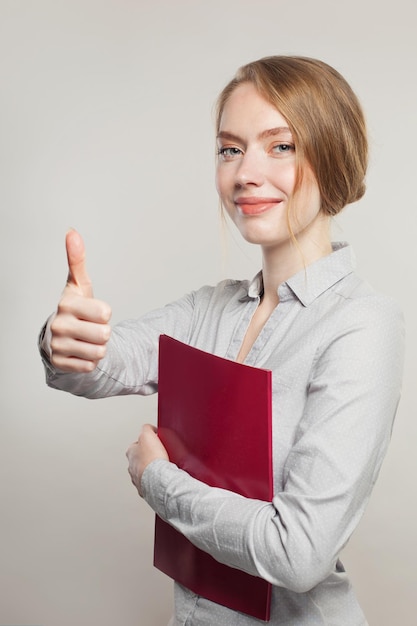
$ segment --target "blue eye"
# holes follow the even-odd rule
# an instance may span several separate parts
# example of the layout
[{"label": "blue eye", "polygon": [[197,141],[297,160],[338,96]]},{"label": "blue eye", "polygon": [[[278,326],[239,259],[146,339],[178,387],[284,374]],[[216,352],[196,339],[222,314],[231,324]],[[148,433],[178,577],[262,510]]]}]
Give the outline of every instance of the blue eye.
[{"label": "blue eye", "polygon": [[295,147],[294,144],[286,143],[281,143],[273,146],[272,150],[274,153],[283,154],[290,153],[295,151]]},{"label": "blue eye", "polygon": [[235,147],[223,147],[218,150],[218,155],[225,160],[230,160],[242,154],[242,152],[239,148]]}]

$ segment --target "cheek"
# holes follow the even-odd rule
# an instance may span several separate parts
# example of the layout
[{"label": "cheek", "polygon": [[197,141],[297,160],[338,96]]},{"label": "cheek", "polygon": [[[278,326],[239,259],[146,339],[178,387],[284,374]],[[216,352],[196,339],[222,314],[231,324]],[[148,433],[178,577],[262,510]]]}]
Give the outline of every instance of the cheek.
[{"label": "cheek", "polygon": [[222,201],[226,200],[227,195],[230,190],[230,182],[228,179],[230,178],[224,168],[218,165],[216,169],[215,179],[215,183],[217,191],[219,196]]},{"label": "cheek", "polygon": [[272,162],[269,174],[269,179],[274,186],[284,192],[287,197],[291,197],[294,191],[296,175],[295,166],[292,162],[285,163],[281,162],[280,163]]}]

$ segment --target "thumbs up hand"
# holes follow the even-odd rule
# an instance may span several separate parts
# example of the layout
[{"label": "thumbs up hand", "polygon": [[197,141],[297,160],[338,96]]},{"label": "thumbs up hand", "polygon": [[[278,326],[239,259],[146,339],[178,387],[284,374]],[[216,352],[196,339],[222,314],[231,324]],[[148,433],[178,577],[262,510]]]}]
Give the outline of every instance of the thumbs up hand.
[{"label": "thumbs up hand", "polygon": [[77,231],[72,230],[67,233],[66,240],[66,247],[69,271],[66,285],[58,305],[57,310],[50,323],[51,337],[51,362],[57,369],[67,372],[89,372],[94,370],[100,360],[105,356],[107,343],[110,337],[111,329],[109,322],[111,315],[111,310],[108,304],[93,297],[92,285],[85,266],[85,250],[83,240]]}]

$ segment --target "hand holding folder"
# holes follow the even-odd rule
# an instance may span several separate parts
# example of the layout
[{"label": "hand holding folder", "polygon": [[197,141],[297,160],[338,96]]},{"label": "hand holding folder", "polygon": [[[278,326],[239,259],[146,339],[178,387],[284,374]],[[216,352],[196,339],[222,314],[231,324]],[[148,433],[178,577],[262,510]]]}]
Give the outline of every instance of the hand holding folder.
[{"label": "hand holding folder", "polygon": [[[158,433],[169,454],[170,460],[199,480],[211,486],[230,490],[247,497],[271,501],[272,495],[271,372],[237,363],[194,348],[162,334],[159,347]],[[220,563],[208,554],[195,547],[187,538],[157,516],[155,531],[154,565],[169,576],[194,592],[215,602],[264,620],[269,620],[271,585],[264,580]]]}]

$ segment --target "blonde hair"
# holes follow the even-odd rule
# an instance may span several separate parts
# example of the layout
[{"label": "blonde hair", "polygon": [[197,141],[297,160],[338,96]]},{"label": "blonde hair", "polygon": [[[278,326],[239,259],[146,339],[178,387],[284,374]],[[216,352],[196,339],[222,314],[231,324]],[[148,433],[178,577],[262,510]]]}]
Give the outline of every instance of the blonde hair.
[{"label": "blonde hair", "polygon": [[297,56],[270,56],[258,60],[241,67],[219,95],[217,102],[216,129],[219,133],[222,114],[229,97],[237,86],[243,83],[252,83],[262,96],[274,106],[287,121],[293,136],[296,150],[297,174],[294,194],[300,189],[305,162],[309,164],[317,181],[322,201],[322,211],[328,215],[335,215],[345,206],[360,199],[365,191],[365,178],[368,160],[368,146],[366,126],[363,112],[357,97],[345,79],[333,68],[320,60]]}]

